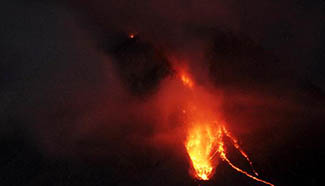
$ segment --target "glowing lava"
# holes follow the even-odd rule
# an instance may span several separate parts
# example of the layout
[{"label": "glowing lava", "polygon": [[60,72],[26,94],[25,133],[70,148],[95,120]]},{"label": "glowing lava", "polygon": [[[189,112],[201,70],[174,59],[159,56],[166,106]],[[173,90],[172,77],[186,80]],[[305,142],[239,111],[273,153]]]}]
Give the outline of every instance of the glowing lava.
[{"label": "glowing lava", "polygon": [[[241,148],[238,143],[238,140],[228,131],[223,123],[218,121],[209,110],[208,106],[200,103],[194,99],[200,97],[195,90],[193,81],[185,71],[181,70],[179,76],[184,86],[190,90],[190,94],[193,96],[193,100],[189,100],[188,107],[182,111],[187,116],[185,120],[188,127],[185,145],[187,152],[191,161],[193,175],[196,179],[203,180],[209,180],[213,174],[217,163],[217,156],[235,170],[259,182],[272,186],[273,184],[256,177],[258,173],[254,170],[253,165],[248,156]],[[223,138],[228,137],[234,146],[249,163],[252,169],[252,171],[256,176],[254,176],[236,166],[228,159],[223,139]]]},{"label": "glowing lava", "polygon": [[193,167],[196,173],[197,174],[194,174],[198,179],[203,180],[208,180],[211,176],[213,172],[214,167],[210,158],[213,151],[213,146],[215,145],[215,141],[218,141],[213,134],[215,133],[212,130],[209,125],[199,124],[193,126],[193,128],[189,129],[188,134],[189,132],[188,138],[186,144],[186,148],[192,162]]},{"label": "glowing lava", "polygon": [[184,85],[190,88],[193,88],[194,84],[190,77],[184,72],[180,75],[182,81]]}]

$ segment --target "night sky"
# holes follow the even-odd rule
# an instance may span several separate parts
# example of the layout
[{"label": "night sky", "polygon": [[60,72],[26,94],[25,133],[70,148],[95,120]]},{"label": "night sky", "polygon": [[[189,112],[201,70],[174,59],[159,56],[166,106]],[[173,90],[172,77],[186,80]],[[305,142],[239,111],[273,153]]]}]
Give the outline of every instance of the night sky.
[{"label": "night sky", "polygon": [[[51,186],[166,185],[217,185],[221,186],[236,185],[264,185],[248,178],[230,168],[227,164],[220,162],[212,179],[201,183],[193,179],[188,173],[190,165],[182,139],[176,131],[181,128],[175,108],[161,108],[165,101],[178,96],[168,92],[168,80],[176,76],[170,56],[186,60],[198,85],[222,92],[222,114],[242,146],[253,161],[262,178],[278,186],[313,185],[324,185],[322,167],[324,154],[325,83],[325,2],[321,0],[285,0],[281,1],[261,0],[244,1],[224,0],[164,0],[150,1],[128,0],[98,0],[38,1],[2,0],[0,4],[0,48],[0,186],[32,186],[47,185]],[[244,169],[250,169],[248,165],[233,148],[229,148],[230,158]],[[134,38],[129,38],[130,33],[135,34]]]}]

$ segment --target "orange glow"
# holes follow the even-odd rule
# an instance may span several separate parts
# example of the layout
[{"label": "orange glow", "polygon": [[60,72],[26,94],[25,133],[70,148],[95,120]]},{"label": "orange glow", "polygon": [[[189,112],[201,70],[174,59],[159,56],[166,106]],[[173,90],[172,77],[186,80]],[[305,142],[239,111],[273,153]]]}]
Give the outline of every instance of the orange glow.
[{"label": "orange glow", "polygon": [[213,147],[215,143],[215,141],[217,141],[216,137],[214,133],[208,124],[195,124],[188,132],[189,134],[186,143],[186,148],[192,162],[193,167],[196,173],[195,175],[197,179],[204,180],[208,180],[211,176],[213,172],[214,167],[212,162],[211,161],[211,156],[213,151]]},{"label": "orange glow", "polygon": [[133,39],[135,36],[133,33],[130,33],[129,36],[129,38]]},{"label": "orange glow", "polygon": [[255,170],[253,166],[253,164],[251,160],[250,160],[248,156],[241,148],[238,143],[238,141],[235,137],[234,138],[231,134],[225,127],[223,127],[223,131],[226,136],[231,139],[232,142],[234,146],[242,155],[249,163],[251,167],[252,170],[257,177],[258,175],[258,174]]},{"label": "orange glow", "polygon": [[191,88],[192,88],[194,84],[192,80],[186,73],[182,73],[180,76],[183,84],[188,87]]},{"label": "orange glow", "polygon": [[217,164],[216,162],[218,158],[228,164],[235,170],[256,181],[272,186],[273,184],[258,178],[239,168],[232,163],[227,157],[226,149],[224,143],[223,138],[226,137],[230,139],[233,145],[249,163],[255,175],[258,176],[258,173],[254,170],[252,161],[250,160],[248,156],[242,149],[239,144],[237,139],[227,130],[225,126],[213,113],[207,104],[201,102],[197,100],[206,96],[198,95],[201,92],[194,89],[194,83],[188,74],[182,69],[179,76],[184,86],[193,90],[190,92],[192,100],[188,100],[189,108],[187,109],[183,108],[181,113],[186,114],[185,122],[188,127],[187,133],[187,137],[185,141],[185,147],[190,160],[191,159],[192,171],[195,178],[201,180],[209,180],[213,174]]},{"label": "orange glow", "polygon": [[[224,144],[222,140],[220,140],[218,146],[218,152],[221,159],[226,162],[235,170],[241,173],[242,173],[248,177],[255,180],[256,181],[272,186],[274,186],[273,184],[258,178],[241,169],[236,166],[227,158],[226,153],[224,146]],[[236,141],[236,145],[234,143],[234,145],[241,153],[249,162],[252,167],[252,164],[248,157],[244,151],[242,151]],[[225,135],[233,140],[234,139],[231,135],[226,129],[223,125],[221,135]],[[257,175],[258,175],[256,171],[253,168],[254,173]],[[237,144],[238,147],[236,147]]]}]

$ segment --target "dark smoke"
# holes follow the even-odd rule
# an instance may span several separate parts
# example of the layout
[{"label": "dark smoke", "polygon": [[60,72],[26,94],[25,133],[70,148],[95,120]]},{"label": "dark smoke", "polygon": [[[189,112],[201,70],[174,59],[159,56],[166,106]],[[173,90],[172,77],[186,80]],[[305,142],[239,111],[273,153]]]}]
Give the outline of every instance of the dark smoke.
[{"label": "dark smoke", "polygon": [[[320,1],[289,0],[276,2],[267,0],[246,2],[205,0],[130,1],[123,0],[101,1],[76,0],[43,2],[35,1],[6,1],[2,3],[0,37],[1,41],[0,82],[0,145],[2,152],[0,156],[0,185],[188,185],[198,185],[188,174],[188,161],[182,145],[182,125],[178,123],[177,101],[182,98],[181,92],[174,93],[173,81],[175,77],[174,58],[186,61],[198,85],[206,88],[222,100],[210,100],[221,104],[222,114],[264,178],[278,185],[321,185],[321,172],[315,171],[322,158],[322,125],[324,121],[324,46],[324,3]],[[209,185],[253,185],[257,183],[235,173],[226,165],[220,164],[212,181],[204,184]],[[235,154],[232,158],[245,168],[246,164]],[[134,39],[129,38],[130,33],[136,34]]]}]

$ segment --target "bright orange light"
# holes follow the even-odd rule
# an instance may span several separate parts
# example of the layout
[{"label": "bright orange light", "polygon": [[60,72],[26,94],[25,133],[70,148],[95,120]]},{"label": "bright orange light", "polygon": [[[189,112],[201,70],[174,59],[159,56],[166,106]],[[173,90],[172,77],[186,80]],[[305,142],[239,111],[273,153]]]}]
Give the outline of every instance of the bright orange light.
[{"label": "bright orange light", "polygon": [[212,130],[208,124],[204,124],[199,123],[195,124],[194,124],[192,128],[190,128],[188,132],[188,136],[186,142],[186,148],[190,158],[192,162],[192,165],[194,169],[196,178],[202,180],[208,180],[211,176],[213,172],[214,166],[212,160],[211,162],[211,157],[215,143],[215,141],[219,141],[216,138],[214,131]]},{"label": "bright orange light", "polygon": [[[250,178],[262,183],[272,186],[275,186],[268,182],[258,178],[239,168],[232,163],[227,157],[227,155],[223,140],[224,137],[228,137],[231,141],[234,146],[249,163],[255,175],[258,176],[258,173],[253,169],[253,164],[246,153],[242,150],[238,143],[238,141],[226,128],[221,122],[216,123],[217,119],[213,117],[213,121],[209,121],[207,118],[211,118],[211,113],[207,105],[201,104],[195,105],[192,100],[189,100],[192,109],[182,109],[182,113],[186,113],[187,117],[188,134],[185,142],[185,146],[188,154],[191,161],[192,169],[194,169],[194,178],[201,180],[209,180],[213,174],[216,166],[215,162],[218,157],[229,165],[235,170],[245,175]],[[191,94],[193,94],[196,98],[201,97],[195,94],[200,94],[194,88],[194,84],[192,80],[188,74],[181,70],[180,78],[184,86],[191,89]],[[194,102],[199,103],[197,100]]]},{"label": "bright orange light", "polygon": [[188,87],[191,88],[195,85],[194,84],[192,80],[189,75],[185,74],[187,73],[182,73],[180,76],[183,84]]}]

